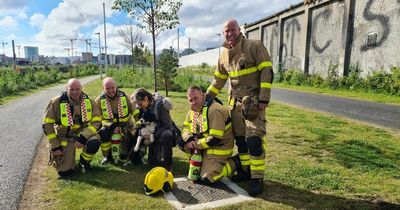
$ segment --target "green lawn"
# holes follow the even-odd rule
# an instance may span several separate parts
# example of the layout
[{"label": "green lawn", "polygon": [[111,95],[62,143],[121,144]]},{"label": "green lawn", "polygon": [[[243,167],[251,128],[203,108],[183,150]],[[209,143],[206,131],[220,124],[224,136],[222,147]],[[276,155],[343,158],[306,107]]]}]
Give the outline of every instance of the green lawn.
[{"label": "green lawn", "polygon": [[[363,209],[374,209],[381,207],[400,208],[400,133],[373,127],[325,114],[303,110],[282,104],[272,103],[267,112],[268,125],[265,192],[254,201],[237,204],[219,209]],[[124,167],[111,165],[101,166],[99,163],[102,157],[98,152],[93,163],[95,170],[85,175],[78,174],[71,180],[67,181],[58,179],[54,168],[48,167],[43,173],[49,180],[40,200],[47,203],[48,209],[173,209],[162,196],[150,197],[145,195],[143,191],[143,182],[145,175],[150,169],[147,165]],[[170,97],[175,105],[172,115],[175,122],[181,125],[184,119],[188,106],[185,93],[172,92]],[[176,178],[186,176],[188,165],[184,154],[175,147],[174,152],[175,167],[173,173]],[[101,92],[101,81],[97,80],[84,87],[84,91],[93,97]],[[123,89],[127,93],[132,93],[133,89]],[[248,182],[240,185],[246,190]],[[226,100],[226,93],[220,97]]]},{"label": "green lawn", "polygon": [[321,88],[302,86],[297,86],[281,83],[274,83],[273,86],[276,87],[285,89],[301,91],[303,92],[318,93],[322,94],[338,96],[356,99],[365,100],[376,102],[385,103],[389,104],[400,105],[400,97],[398,96],[393,96],[385,94],[369,93],[370,92],[356,91],[345,90],[343,89],[334,90],[327,88]]}]

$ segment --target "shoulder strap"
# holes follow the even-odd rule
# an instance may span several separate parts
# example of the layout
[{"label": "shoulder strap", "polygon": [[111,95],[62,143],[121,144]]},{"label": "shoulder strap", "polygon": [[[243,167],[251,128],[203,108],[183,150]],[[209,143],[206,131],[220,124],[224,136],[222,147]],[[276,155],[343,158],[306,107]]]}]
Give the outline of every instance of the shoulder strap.
[{"label": "shoulder strap", "polygon": [[63,91],[62,93],[61,91],[60,99],[60,103],[68,103],[69,98],[68,100],[68,98],[67,91]]}]

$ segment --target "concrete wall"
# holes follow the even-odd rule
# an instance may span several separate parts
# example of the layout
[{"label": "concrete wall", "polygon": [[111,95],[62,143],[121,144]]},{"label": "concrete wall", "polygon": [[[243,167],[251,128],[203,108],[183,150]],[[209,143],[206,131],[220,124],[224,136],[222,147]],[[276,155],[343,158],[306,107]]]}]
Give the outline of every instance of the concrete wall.
[{"label": "concrete wall", "polygon": [[[378,69],[387,69],[391,66],[400,66],[400,0],[364,0],[362,1],[356,1],[354,27],[354,42],[351,49],[351,57],[352,63],[360,62],[365,73],[369,73]],[[376,45],[370,46],[367,45],[368,33],[371,39],[376,35]]]},{"label": "concrete wall", "polygon": [[[219,48],[215,48],[217,49],[214,49],[197,53],[185,56],[180,57],[179,60],[179,65],[183,66],[182,67],[194,65],[201,65],[202,63],[206,63],[209,65],[217,65],[218,59]],[[222,51],[222,47],[220,50]]]},{"label": "concrete wall", "polygon": [[[400,66],[400,50],[398,46],[400,41],[400,0],[321,0],[309,5],[304,5],[300,3],[280,12],[252,23],[245,25],[246,36],[260,39],[270,52],[275,67],[281,64],[284,69],[297,68],[309,73],[316,73],[326,77],[329,64],[337,65],[340,75],[347,75],[351,65],[358,64],[363,71],[363,75],[382,69],[388,70],[392,66]],[[255,33],[261,30],[263,33]]]},{"label": "concrete wall", "polygon": [[340,2],[336,1],[331,1],[324,5],[310,9],[311,17],[310,27],[311,31],[310,38],[308,73],[317,73],[326,77],[327,70],[330,64],[336,65],[340,63],[340,52],[345,49],[346,32],[347,28],[343,28],[344,24],[345,10],[345,5],[343,1]]},{"label": "concrete wall", "polygon": [[[338,66],[339,75],[347,75],[351,65],[359,64],[364,76],[374,71],[382,69],[389,70],[391,66],[400,66],[400,0],[320,0],[306,6],[302,2],[287,9],[249,24],[244,24],[244,33],[248,38],[262,41],[269,51],[275,70],[281,65],[285,69],[300,69],[307,73],[316,73],[325,77],[330,64]],[[196,54],[182,57],[181,65],[197,65],[204,62],[214,66],[217,62],[217,53],[213,51],[207,51]]]},{"label": "concrete wall", "polygon": [[305,16],[304,13],[300,13],[282,20],[283,28],[283,32],[281,48],[281,63],[283,68],[288,69],[301,69],[304,62],[303,52],[304,50],[304,43],[302,42],[304,35],[303,35],[307,29],[303,25]]}]

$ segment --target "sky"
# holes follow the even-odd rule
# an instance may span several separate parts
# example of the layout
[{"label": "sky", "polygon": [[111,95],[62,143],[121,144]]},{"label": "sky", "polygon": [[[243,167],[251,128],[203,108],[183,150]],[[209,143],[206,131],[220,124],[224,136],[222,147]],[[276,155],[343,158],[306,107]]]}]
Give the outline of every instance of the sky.
[{"label": "sky", "polygon": [[[99,51],[98,47],[99,37],[96,33],[100,31],[101,46],[104,46],[104,36],[103,3],[105,3],[105,10],[107,45],[107,53],[118,54],[129,54],[127,48],[122,45],[123,41],[118,32],[129,24],[129,19],[125,13],[117,11],[111,9],[113,0],[0,0],[0,54],[12,55],[12,39],[15,44],[15,52],[17,57],[24,57],[23,46],[32,46],[39,47],[39,55],[64,57],[68,56],[67,48],[71,48],[71,39],[78,39],[73,42],[74,55],[79,55],[83,52],[90,51],[90,47],[86,43],[85,39],[90,39],[92,54],[97,55]],[[213,47],[220,46],[223,41],[223,36],[218,37],[217,33],[222,33],[223,24],[227,19],[236,18],[240,25],[254,22],[301,2],[301,0],[254,0],[250,1],[236,0],[223,1],[219,0],[182,0],[183,4],[178,13],[180,24],[174,29],[163,31],[157,38],[157,51],[171,47],[177,50],[178,35],[177,31],[178,26],[180,31],[179,45],[180,51],[188,47],[190,37],[190,48],[200,51]],[[141,40],[148,48],[152,50],[151,35],[144,30],[137,29]]]}]

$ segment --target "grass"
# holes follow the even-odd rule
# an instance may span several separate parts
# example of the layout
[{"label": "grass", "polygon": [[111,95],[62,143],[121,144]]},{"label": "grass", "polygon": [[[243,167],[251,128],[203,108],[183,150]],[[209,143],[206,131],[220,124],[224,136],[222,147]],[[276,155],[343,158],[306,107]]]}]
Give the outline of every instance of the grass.
[{"label": "grass", "polygon": [[334,90],[327,88],[308,87],[306,86],[297,86],[281,83],[274,83],[273,87],[277,87],[280,88],[300,91],[304,92],[317,93],[329,95],[339,96],[344,97],[364,100],[389,104],[400,105],[400,97],[398,96],[393,96],[385,94],[381,94],[359,91],[353,90],[355,91],[346,90],[342,89]]},{"label": "grass", "polygon": [[0,105],[4,105],[16,100],[22,97],[36,93],[40,91],[48,88],[51,87],[62,84],[65,84],[67,80],[61,80],[55,83],[49,84],[43,86],[28,90],[21,91],[12,96],[8,96],[0,98]]},{"label": "grass", "polygon": [[[4,98],[0,98],[0,105],[4,105],[12,102],[22,97],[36,93],[42,90],[44,90],[50,87],[52,87],[63,84],[65,85],[68,80],[69,79],[63,79],[54,83],[49,84],[42,86],[38,86],[37,88],[21,91],[15,94],[15,95],[3,97]],[[83,78],[91,75],[86,75],[88,76],[78,77],[79,78]],[[99,84],[101,84],[100,82]]]},{"label": "grass", "polygon": [[[241,203],[218,208],[219,209],[333,209],[357,209],[400,208],[400,133],[357,123],[333,116],[304,110],[277,103],[272,103],[267,112],[268,126],[266,168],[265,192],[254,201]],[[102,158],[99,152],[93,161],[94,171],[86,175],[77,174],[72,180],[59,180],[54,169],[49,166],[43,174],[50,180],[46,187],[41,199],[49,204],[47,209],[173,209],[162,196],[147,197],[143,192],[143,182],[145,175],[150,169],[147,165],[123,167],[111,165],[101,166],[99,162]],[[183,121],[188,107],[186,100],[185,93],[172,92],[170,97],[175,105],[172,115],[174,120],[180,125]],[[188,165],[185,155],[174,147],[174,177],[186,176]],[[97,80],[84,87],[84,91],[93,98],[101,92],[101,81]],[[123,89],[127,93],[132,93],[134,89]],[[247,183],[241,183],[242,188],[247,189]],[[226,92],[220,97],[226,99]]]}]

